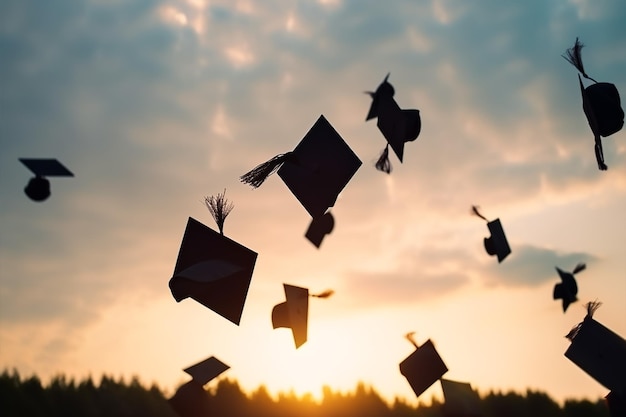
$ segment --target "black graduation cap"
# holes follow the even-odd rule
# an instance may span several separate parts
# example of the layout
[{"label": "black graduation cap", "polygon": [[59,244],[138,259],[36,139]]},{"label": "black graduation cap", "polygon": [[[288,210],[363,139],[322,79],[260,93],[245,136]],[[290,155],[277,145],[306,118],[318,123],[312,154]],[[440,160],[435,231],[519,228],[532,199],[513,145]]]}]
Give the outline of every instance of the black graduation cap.
[{"label": "black graduation cap", "polygon": [[193,218],[189,217],[180,248],[173,275],[169,282],[169,286],[173,296],[177,302],[190,297],[234,323],[239,325],[249,286],[257,257],[257,253],[213,230]]},{"label": "black graduation cap", "polygon": [[189,367],[183,370],[192,376],[192,380],[184,384],[178,388],[174,396],[167,401],[180,417],[192,417],[206,415],[210,415],[210,409],[209,398],[203,386],[231,367],[213,357],[207,359]]},{"label": "black graduation cap", "polygon": [[501,263],[511,252],[511,250],[507,240],[501,223],[499,219],[496,219],[492,221],[488,221],[488,219],[478,212],[478,206],[472,206],[472,213],[488,222],[486,223],[491,234],[490,238],[484,238],[484,246],[488,255],[496,255],[499,263]]},{"label": "black graduation cap", "polygon": [[241,181],[256,188],[260,186],[268,176],[277,171],[282,180],[314,219],[323,215],[329,208],[333,206],[339,194],[347,184],[362,164],[361,161],[322,114],[293,151],[279,155],[262,164],[240,177]]},{"label": "black graduation cap", "polygon": [[563,271],[559,268],[555,267],[562,281],[563,282],[555,284],[553,292],[553,300],[562,299],[563,312],[565,312],[570,304],[578,300],[577,297],[578,287],[574,275],[579,272],[585,269],[586,265],[583,263],[579,263],[571,273]]},{"label": "black graduation cap", "polygon": [[403,162],[404,143],[415,140],[418,137],[421,130],[421,119],[419,110],[415,109],[401,109],[393,97],[395,93],[395,89],[388,81],[389,73],[384,80],[379,86],[375,92],[367,92],[372,98],[372,102],[367,116],[366,121],[378,117],[377,126],[385,138],[388,143],[382,152],[375,165],[378,170],[388,173],[392,170],[388,155],[388,148],[390,145],[400,162]]},{"label": "black graduation cap", "polygon": [[566,337],[572,342],[566,351],[565,356],[590,376],[609,390],[619,393],[626,393],[626,340],[595,320],[592,316],[601,303],[597,302],[588,302],[587,307],[587,314],[582,322],[573,328]]},{"label": "black graduation cap", "polygon": [[318,248],[320,247],[323,240],[326,235],[331,233],[334,228],[334,219],[332,215],[329,211],[322,216],[317,218],[313,218],[306,232],[305,237]]},{"label": "black graduation cap", "polygon": [[74,177],[73,173],[56,159],[42,158],[18,158],[22,163],[35,174],[35,177],[31,178],[24,190],[26,194],[31,200],[39,202],[46,200],[51,194],[49,181],[46,177]]},{"label": "black graduation cap", "polygon": [[442,378],[440,381],[445,400],[443,407],[443,412],[446,417],[477,417],[482,416],[480,399],[478,393],[474,391],[469,383],[449,380]]},{"label": "black graduation cap", "polygon": [[273,329],[280,328],[291,328],[295,344],[296,349],[307,341],[308,327],[308,297],[327,298],[333,294],[333,290],[328,290],[318,294],[310,294],[308,289],[287,284],[283,284],[286,298],[286,301],[275,306],[272,311],[272,321]]},{"label": "black graduation cap", "polygon": [[413,332],[405,336],[412,342],[416,349],[415,351],[401,362],[399,366],[401,374],[405,376],[416,396],[418,397],[427,389],[444,375],[448,370],[442,359],[436,350],[433,343],[430,339],[420,346],[412,339]]},{"label": "black graduation cap", "polygon": [[614,84],[603,82],[599,82],[587,75],[583,66],[581,51],[584,45],[576,38],[574,46],[566,51],[563,57],[574,66],[575,66],[583,77],[594,82],[594,83],[585,88],[579,74],[578,78],[583,102],[583,109],[590,127],[594,135],[596,159],[600,170],[606,170],[607,166],[604,162],[601,137],[607,137],[617,132],[622,129],[624,122],[624,112],[621,106],[619,92]]}]

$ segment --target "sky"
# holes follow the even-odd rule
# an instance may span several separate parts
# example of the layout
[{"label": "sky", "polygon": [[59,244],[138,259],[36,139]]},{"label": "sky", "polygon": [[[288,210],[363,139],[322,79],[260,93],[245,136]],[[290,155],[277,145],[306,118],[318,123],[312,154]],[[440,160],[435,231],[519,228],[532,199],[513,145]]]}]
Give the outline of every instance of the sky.
[{"label": "sky", "polygon": [[[321,0],[317,1],[100,0],[44,2],[9,0],[0,4],[0,367],[47,379],[62,373],[77,378],[104,374],[156,383],[170,393],[189,378],[181,369],[213,355],[232,367],[222,376],[237,380],[246,391],[265,385],[271,392],[320,393],[323,385],[347,392],[362,380],[386,398],[418,401],[397,365],[415,349],[403,336],[414,330],[418,344],[431,339],[449,369],[444,378],[471,383],[479,392],[541,390],[556,398],[599,398],[609,392],[563,355],[570,342],[563,336],[585,316],[585,303],[596,299],[603,303],[594,318],[621,336],[626,335],[626,134],[623,130],[603,140],[607,171],[598,170],[593,150],[593,137],[583,113],[576,69],[560,56],[580,37],[587,74],[626,93],[626,3],[620,0],[420,1]],[[168,287],[187,220],[190,216],[217,230],[203,198],[223,192],[235,207],[225,222],[224,235],[259,253],[239,327],[190,299],[176,303]],[[276,174],[255,190],[239,181],[240,176],[260,163],[294,148],[322,113],[363,162],[332,208],[336,226],[318,250],[303,237],[311,218]],[[362,92],[375,89],[389,72],[399,106],[421,110],[422,130],[418,140],[406,144],[403,164],[391,155],[393,171],[388,175],[373,168],[385,142],[374,121],[364,122],[371,100]],[[308,342],[296,350],[289,329],[272,329],[271,308],[284,300],[283,283],[309,288],[313,292],[335,289],[332,298],[310,300]],[[45,203],[31,202],[22,191],[32,174],[17,158],[58,158],[76,177],[51,179],[52,195]],[[501,220],[513,253],[500,264],[485,252],[482,239],[490,235],[484,220],[470,214],[475,204],[487,218]],[[576,275],[580,299],[565,312],[551,294],[559,278],[554,267],[570,271],[581,261],[588,267]],[[418,398],[442,397],[438,383]]]}]

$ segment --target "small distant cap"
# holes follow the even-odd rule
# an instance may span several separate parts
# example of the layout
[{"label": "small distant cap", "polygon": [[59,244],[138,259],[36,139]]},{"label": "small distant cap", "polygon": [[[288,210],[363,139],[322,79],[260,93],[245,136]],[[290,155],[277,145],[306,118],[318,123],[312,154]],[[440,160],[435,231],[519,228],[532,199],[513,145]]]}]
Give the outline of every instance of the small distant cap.
[{"label": "small distant cap", "polygon": [[296,348],[298,348],[307,341],[308,319],[308,309],[309,293],[308,289],[286,284],[283,284],[286,298],[286,301],[275,306],[272,311],[272,320],[273,328],[291,328]]},{"label": "small distant cap", "polygon": [[205,385],[225,371],[231,368],[213,356],[212,356],[183,370],[190,375],[194,381],[201,385]]},{"label": "small distant cap", "polygon": [[311,216],[315,218],[322,216],[328,209],[334,205],[338,196],[360,167],[362,162],[322,114],[310,130],[292,152],[279,155],[256,167],[241,177],[241,181],[258,188],[270,174],[277,170],[279,176]]},{"label": "small distant cap", "polygon": [[440,379],[441,384],[445,400],[443,410],[446,417],[477,417],[482,416],[480,399],[478,393],[474,391],[469,383]]},{"label": "small distant cap", "polygon": [[377,88],[375,92],[366,92],[372,99],[371,103],[370,108],[366,117],[366,121],[373,119],[378,117],[378,113],[379,105],[380,101],[390,97],[393,97],[395,93],[395,89],[388,81],[390,74],[389,72],[383,81]]},{"label": "small distant cap", "polygon": [[511,250],[506,237],[501,223],[499,218],[487,223],[491,236],[488,238],[484,238],[484,245],[486,250],[489,255],[496,255],[499,263],[501,263],[511,252]]},{"label": "small distant cap", "polygon": [[388,97],[380,100],[378,107],[378,117],[377,126],[389,144],[400,161],[403,162],[403,154],[405,139],[407,135],[407,120],[403,112],[392,97]]},{"label": "small distant cap", "polygon": [[553,292],[553,300],[561,299],[564,313],[566,311],[570,304],[578,300],[577,295],[578,289],[574,274],[584,269],[586,264],[579,264],[572,273],[566,272],[555,266],[555,268],[563,282],[555,284]]},{"label": "small distant cap", "polygon": [[330,212],[326,212],[324,215],[318,218],[313,218],[305,235],[306,238],[318,248],[320,247],[323,240],[326,235],[331,233],[334,228],[334,218]]},{"label": "small distant cap", "polygon": [[190,217],[187,224],[180,248],[173,275],[169,282],[169,286],[173,296],[177,302],[189,297],[200,303],[234,323],[239,325],[257,257],[257,253],[224,236]]},{"label": "small distant cap", "polygon": [[204,389],[202,385],[192,380],[179,387],[173,397],[168,400],[168,402],[173,410],[181,417],[194,417],[209,416],[212,412],[209,395]]},{"label": "small distant cap", "polygon": [[599,82],[592,84],[585,88],[579,75],[579,83],[583,100],[583,109],[591,129],[595,135],[606,137],[611,135],[621,130],[624,124],[624,112],[621,106],[619,92],[614,84],[603,82]]},{"label": "small distant cap", "polygon": [[44,158],[40,159],[24,158],[18,158],[22,163],[37,176],[42,177],[60,177],[64,176],[73,177],[73,173],[70,171],[56,159],[48,159]]},{"label": "small distant cap", "polygon": [[416,396],[418,397],[427,389],[445,374],[448,370],[442,359],[436,350],[434,345],[431,340],[428,340],[420,346],[399,365],[401,374],[405,376]]},{"label": "small distant cap", "polygon": [[593,310],[590,306],[594,303],[589,303],[587,316],[567,337],[572,341],[564,355],[591,377],[608,389],[622,393],[626,392],[626,340],[592,318]]}]

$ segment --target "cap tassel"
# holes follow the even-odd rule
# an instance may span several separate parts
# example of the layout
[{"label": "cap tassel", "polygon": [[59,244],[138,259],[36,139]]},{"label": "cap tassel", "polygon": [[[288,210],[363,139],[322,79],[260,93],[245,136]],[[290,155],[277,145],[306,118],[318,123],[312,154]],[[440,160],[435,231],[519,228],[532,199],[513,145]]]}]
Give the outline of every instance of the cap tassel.
[{"label": "cap tassel", "polygon": [[574,269],[572,272],[572,274],[575,274],[582,271],[586,269],[586,264],[584,263],[579,263]]},{"label": "cap tassel", "polygon": [[226,218],[230,213],[234,207],[233,203],[227,201],[225,197],[226,188],[222,193],[215,196],[205,197],[205,203],[212,216],[216,222],[220,232],[223,236],[223,231],[224,223]]},{"label": "cap tassel", "polygon": [[334,294],[334,290],[330,289],[329,289],[317,294],[313,294],[309,295],[312,297],[319,298],[328,298]]},{"label": "cap tassel", "polygon": [[597,83],[597,81],[586,74],[583,63],[582,58],[581,51],[584,46],[577,37],[575,43],[573,47],[566,50],[565,54],[561,55],[565,59],[578,69],[578,70],[584,77]]},{"label": "cap tassel", "polygon": [[414,331],[412,332],[410,332],[405,335],[405,338],[414,345],[414,346],[417,350],[419,347],[414,337],[415,333]]},{"label": "cap tassel", "polygon": [[608,168],[604,161],[603,150],[601,140],[599,136],[595,136],[595,143],[594,148],[597,162],[599,170],[606,171]]},{"label": "cap tassel", "polygon": [[473,205],[472,208],[472,213],[477,216],[483,219],[488,222],[488,219],[485,217],[478,211],[479,207]]},{"label": "cap tassel", "polygon": [[[587,314],[584,319],[585,320],[592,319],[594,312],[600,307],[602,303],[596,300],[595,301],[586,303]],[[584,322],[583,321],[572,328],[570,331],[565,337],[571,341],[573,341],[577,335]]]},{"label": "cap tassel", "polygon": [[250,185],[254,188],[258,188],[267,178],[281,167],[283,163],[293,158],[293,152],[289,152],[282,154],[280,154],[265,162],[257,166],[239,178],[242,182]]},{"label": "cap tassel", "polygon": [[392,168],[389,157],[389,147],[388,143],[387,145],[382,152],[377,161],[375,164],[376,169],[380,171],[385,172],[390,175]]}]

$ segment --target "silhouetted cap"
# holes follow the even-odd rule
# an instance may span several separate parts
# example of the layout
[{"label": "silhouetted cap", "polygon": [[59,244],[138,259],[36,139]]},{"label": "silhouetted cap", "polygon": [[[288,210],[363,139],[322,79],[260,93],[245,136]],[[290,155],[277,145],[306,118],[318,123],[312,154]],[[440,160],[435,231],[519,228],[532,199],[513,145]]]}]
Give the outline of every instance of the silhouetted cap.
[{"label": "silhouetted cap", "polygon": [[[428,388],[445,374],[449,370],[446,366],[436,350],[431,340],[428,340],[420,346],[410,339],[416,348],[414,352],[401,362],[399,366],[401,374],[404,375],[418,398]],[[408,339],[411,334],[407,335]]]},{"label": "silhouetted cap", "polygon": [[169,282],[169,286],[173,296],[177,302],[190,297],[234,323],[239,325],[249,286],[257,257],[257,253],[222,235],[190,217],[185,230],[173,275]]},{"label": "silhouetted cap", "polygon": [[582,322],[573,328],[566,337],[572,342],[566,351],[565,356],[590,376],[609,390],[621,393],[626,393],[626,340],[595,320],[592,316],[601,303],[591,301],[587,306],[587,314]]},{"label": "silhouetted cap", "polygon": [[445,400],[443,410],[446,417],[477,417],[482,416],[480,400],[478,393],[474,391],[469,383],[440,379],[441,384]]},{"label": "silhouetted cap", "polygon": [[174,396],[167,401],[180,417],[197,417],[211,415],[211,410],[208,395],[203,386],[229,368],[229,366],[223,363],[214,357],[211,357],[184,370],[186,372],[191,375],[193,379],[179,387]]},{"label": "silhouetted cap", "polygon": [[313,218],[305,235],[306,238],[318,248],[319,248],[323,240],[326,235],[331,233],[334,227],[334,218],[330,212],[326,212],[323,216],[317,218]]},{"label": "silhouetted cap", "polygon": [[44,177],[74,177],[73,173],[57,160],[55,159],[44,159],[18,158],[22,163],[35,174],[35,177],[30,179],[28,184],[24,190],[27,196],[34,201],[45,201],[50,195],[50,182]]},{"label": "silhouetted cap", "polygon": [[313,218],[321,217],[329,207],[333,207],[338,196],[362,164],[360,160],[338,133],[322,115],[292,152],[279,155],[256,167],[241,177],[242,182],[249,184],[257,189],[269,175],[276,171],[286,185]]},{"label": "silhouetted cap", "polygon": [[595,153],[599,169],[606,170],[607,166],[605,165],[601,141],[600,137],[607,137],[617,132],[622,129],[624,122],[624,112],[621,106],[619,93],[614,84],[603,82],[599,82],[587,75],[583,64],[581,51],[584,45],[576,38],[574,46],[566,51],[563,57],[574,66],[575,66],[583,77],[595,82],[585,88],[579,74],[578,78],[583,102],[583,109],[590,127],[595,136]]},{"label": "silhouetted cap", "polygon": [[562,301],[563,311],[565,312],[570,304],[578,300],[577,297],[578,287],[574,275],[575,274],[585,269],[586,265],[583,263],[579,263],[571,273],[563,271],[560,268],[556,267],[556,269],[562,281],[562,282],[555,285],[553,292],[553,300],[561,299]]},{"label": "silhouetted cap", "polygon": [[490,237],[484,239],[484,246],[488,255],[496,255],[499,263],[503,261],[511,252],[511,250],[506,237],[501,223],[499,219],[496,219],[492,221],[488,221],[483,215],[478,212],[478,206],[472,206],[473,213],[488,222],[487,223],[488,228],[491,233]]},{"label": "silhouetted cap", "polygon": [[373,119],[378,117],[379,113],[380,101],[388,99],[393,97],[395,93],[395,88],[387,81],[391,73],[388,73],[384,80],[377,88],[375,92],[369,91],[365,92],[373,99],[371,103],[370,108],[366,117],[366,121]]},{"label": "silhouetted cap", "polygon": [[272,320],[273,328],[291,328],[295,344],[296,349],[307,341],[308,327],[308,302],[309,296],[320,298],[326,298],[332,295],[333,291],[329,290],[322,293],[309,295],[308,289],[287,284],[283,284],[286,298],[286,301],[275,306],[272,311]]}]

